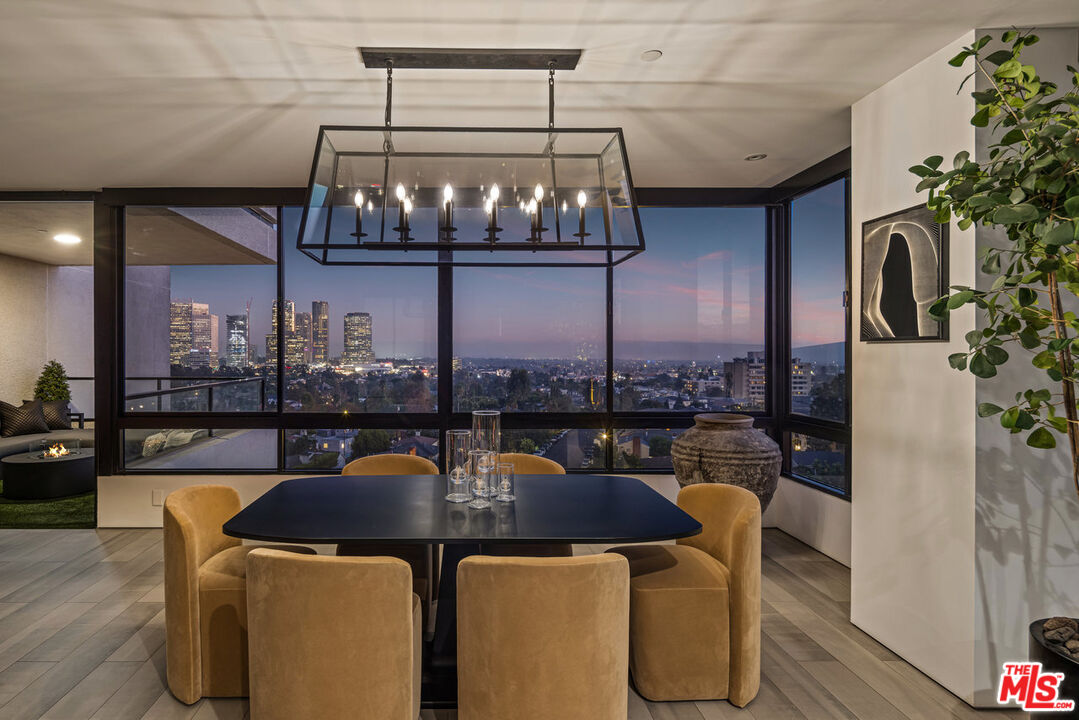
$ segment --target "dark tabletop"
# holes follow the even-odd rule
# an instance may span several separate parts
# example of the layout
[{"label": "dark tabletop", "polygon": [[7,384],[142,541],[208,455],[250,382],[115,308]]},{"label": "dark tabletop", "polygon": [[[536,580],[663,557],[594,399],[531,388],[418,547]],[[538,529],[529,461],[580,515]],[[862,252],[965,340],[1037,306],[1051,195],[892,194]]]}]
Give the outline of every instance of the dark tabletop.
[{"label": "dark tabletop", "polygon": [[691,536],[701,532],[701,524],[639,480],[627,477],[582,475],[523,475],[516,478],[516,502],[492,501],[490,509],[478,510],[445,501],[446,476],[419,476],[334,476],[301,478],[281,482],[224,524],[224,534],[242,538],[281,542],[316,543],[385,542],[480,543],[484,542],[517,543],[542,542],[595,543],[643,542]]}]

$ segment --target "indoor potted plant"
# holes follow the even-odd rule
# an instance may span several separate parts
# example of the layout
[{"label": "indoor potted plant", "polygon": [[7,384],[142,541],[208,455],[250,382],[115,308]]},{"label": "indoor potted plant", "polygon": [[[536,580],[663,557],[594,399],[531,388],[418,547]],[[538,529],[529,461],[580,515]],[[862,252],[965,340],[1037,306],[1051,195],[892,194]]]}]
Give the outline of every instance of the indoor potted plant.
[{"label": "indoor potted plant", "polygon": [[[967,333],[968,351],[949,355],[948,362],[959,371],[968,370],[979,378],[990,378],[1015,354],[1025,354],[1044,379],[1033,388],[1016,388],[1015,403],[1008,408],[982,402],[976,410],[981,417],[999,416],[999,423],[1012,434],[1024,434],[1026,444],[1034,448],[1053,449],[1063,435],[1070,448],[1074,488],[1079,495],[1079,416],[1076,399],[1077,374],[1072,347],[1079,339],[1079,317],[1068,310],[1079,290],[1079,71],[1070,66],[1071,88],[1061,92],[1055,84],[1041,80],[1033,66],[1022,63],[1021,51],[1039,40],[1033,33],[1010,30],[1001,37],[1006,48],[987,53],[990,36],[981,37],[948,62],[957,68],[972,60],[974,66],[964,83],[973,76],[984,78],[985,89],[972,92],[976,107],[971,123],[978,128],[994,124],[994,139],[983,162],[975,162],[966,151],[955,156],[950,169],[942,170],[943,158],[936,155],[909,169],[921,178],[916,190],[929,190],[928,208],[935,212],[937,222],[948,223],[954,214],[961,230],[979,224],[1001,228],[1003,239],[981,255],[981,271],[994,279],[988,290],[958,286],[931,306],[929,313],[938,319],[967,304],[974,304],[984,327]],[[1069,617],[1031,622],[1031,659],[1041,661],[1047,670],[1066,672],[1061,697],[1079,698],[1079,625]]]}]

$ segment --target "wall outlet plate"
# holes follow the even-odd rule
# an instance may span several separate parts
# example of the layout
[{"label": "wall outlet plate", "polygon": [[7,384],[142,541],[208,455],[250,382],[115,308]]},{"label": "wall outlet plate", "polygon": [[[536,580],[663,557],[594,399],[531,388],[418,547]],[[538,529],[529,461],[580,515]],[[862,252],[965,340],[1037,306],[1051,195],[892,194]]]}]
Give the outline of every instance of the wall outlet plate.
[{"label": "wall outlet plate", "polygon": [[154,506],[163,506],[163,490],[159,489],[152,489],[152,497],[151,504]]}]

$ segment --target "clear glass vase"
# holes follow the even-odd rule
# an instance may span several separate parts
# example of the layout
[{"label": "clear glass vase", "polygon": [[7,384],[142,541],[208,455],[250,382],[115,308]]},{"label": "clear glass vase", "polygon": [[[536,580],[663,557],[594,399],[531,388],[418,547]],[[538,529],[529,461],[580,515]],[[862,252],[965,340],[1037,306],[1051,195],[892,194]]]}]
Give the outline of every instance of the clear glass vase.
[{"label": "clear glass vase", "polygon": [[500,426],[500,412],[495,410],[479,410],[472,412],[472,431],[473,449],[490,451],[497,455],[501,452],[500,443],[501,439]]},{"label": "clear glass vase", "polygon": [[447,471],[447,494],[445,499],[450,502],[459,503],[468,502],[471,498],[469,483],[470,474],[469,469],[470,458],[469,454],[472,449],[472,433],[467,430],[450,430],[446,433],[447,441],[446,467]]}]

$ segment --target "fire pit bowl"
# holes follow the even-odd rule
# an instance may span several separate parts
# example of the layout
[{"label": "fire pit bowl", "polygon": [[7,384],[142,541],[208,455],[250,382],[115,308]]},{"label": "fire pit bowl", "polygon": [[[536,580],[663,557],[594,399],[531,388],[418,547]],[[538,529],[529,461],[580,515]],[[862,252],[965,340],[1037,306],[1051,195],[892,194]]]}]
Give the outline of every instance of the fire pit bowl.
[{"label": "fire pit bowl", "polygon": [[0,458],[3,482],[3,497],[12,500],[39,500],[70,496],[95,491],[96,481],[93,448],[71,450],[72,445],[78,446],[78,441],[63,440],[68,453],[60,455],[58,450],[55,458],[46,452],[46,448]]}]

